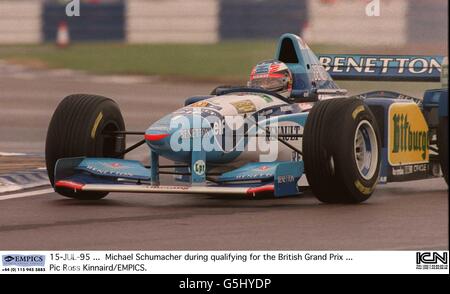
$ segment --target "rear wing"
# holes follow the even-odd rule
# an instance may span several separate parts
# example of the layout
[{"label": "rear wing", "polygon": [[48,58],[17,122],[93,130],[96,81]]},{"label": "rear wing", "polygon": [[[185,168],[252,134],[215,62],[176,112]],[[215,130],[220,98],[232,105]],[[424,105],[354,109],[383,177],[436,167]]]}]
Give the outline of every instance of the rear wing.
[{"label": "rear wing", "polygon": [[396,81],[416,81],[439,82],[441,77],[441,66],[444,60],[444,56],[423,56],[401,55],[355,55],[336,54],[332,55],[319,55],[318,57],[320,62],[333,79],[338,80]]}]

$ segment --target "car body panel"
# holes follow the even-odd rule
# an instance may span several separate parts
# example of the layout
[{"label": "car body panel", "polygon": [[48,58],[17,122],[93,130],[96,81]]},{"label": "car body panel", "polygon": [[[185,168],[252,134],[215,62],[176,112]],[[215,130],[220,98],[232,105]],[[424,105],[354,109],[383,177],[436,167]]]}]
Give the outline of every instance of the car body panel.
[{"label": "car body panel", "polygon": [[[190,97],[186,99],[185,106],[165,116],[151,125],[145,132],[145,141],[150,150],[151,168],[145,167],[140,162],[103,158],[67,158],[58,160],[55,170],[56,187],[82,191],[132,192],[155,193],[243,194],[253,196],[260,193],[270,192],[277,196],[296,195],[300,193],[298,186],[305,178],[301,151],[303,130],[314,101],[325,99],[341,99],[345,90],[339,88],[333,79],[380,80],[436,81],[443,61],[442,56],[344,55],[321,55],[319,59],[301,38],[292,34],[285,34],[280,38],[275,55],[276,59],[286,63],[293,75],[293,89],[291,97],[284,99],[275,93],[269,93],[256,89],[233,89],[208,95]],[[364,101],[376,118],[381,137],[381,165],[379,179],[380,183],[422,179],[440,175],[439,166],[429,145],[440,117],[448,115],[448,89],[427,90],[423,100],[391,91],[375,91],[353,96]],[[163,167],[158,164],[160,156],[176,162],[173,177],[188,184],[177,186],[159,185],[159,175]],[[276,144],[278,152],[272,160],[260,160],[266,151],[256,144],[257,148],[249,150],[254,140],[262,140],[269,145]],[[249,123],[245,129],[239,124],[227,125],[226,117],[237,118]],[[214,149],[208,151],[201,143],[206,139]],[[187,144],[188,148],[181,149],[180,145]],[[233,134],[228,137],[227,128]],[[214,180],[211,175],[217,176]]]}]

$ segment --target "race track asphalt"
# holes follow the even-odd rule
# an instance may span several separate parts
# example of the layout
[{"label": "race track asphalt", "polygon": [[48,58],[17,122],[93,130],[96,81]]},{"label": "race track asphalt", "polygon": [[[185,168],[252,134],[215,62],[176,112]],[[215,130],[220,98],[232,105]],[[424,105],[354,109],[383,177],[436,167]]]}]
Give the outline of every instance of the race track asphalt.
[{"label": "race track asphalt", "polygon": [[[19,199],[0,194],[0,250],[18,250],[119,249],[123,250],[190,249],[214,250],[221,249],[250,250],[254,249],[331,250],[448,249],[448,197],[447,186],[442,178],[408,183],[397,183],[380,186],[368,201],[359,205],[326,205],[319,202],[308,191],[304,196],[276,199],[269,198],[255,199],[245,199],[238,197],[227,197],[184,195],[111,194],[104,200],[88,202],[67,199],[50,192],[38,195],[23,194]],[[61,98],[70,93],[94,93],[114,98],[121,106],[128,130],[144,130],[151,122],[182,105],[185,96],[208,93],[216,85],[161,81],[156,78],[146,78],[96,77],[62,71],[33,71],[0,67],[0,152],[22,152],[42,155],[48,122],[54,109]],[[147,154],[145,149],[134,154],[132,158],[146,160]]]}]

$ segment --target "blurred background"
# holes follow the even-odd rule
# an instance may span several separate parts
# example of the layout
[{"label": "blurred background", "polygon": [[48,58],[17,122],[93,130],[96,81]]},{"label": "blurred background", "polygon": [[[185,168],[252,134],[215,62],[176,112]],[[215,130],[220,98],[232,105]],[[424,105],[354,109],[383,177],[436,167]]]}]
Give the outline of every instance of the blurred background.
[{"label": "blurred background", "polygon": [[[66,10],[69,0],[0,0],[0,138],[0,152],[43,152],[47,126],[56,105],[66,95],[83,92],[104,95],[115,99],[120,104],[129,129],[141,130],[166,113],[182,106],[185,98],[191,95],[208,94],[217,84],[245,84],[251,69],[258,61],[273,58],[278,37],[285,32],[295,33],[303,37],[316,53],[351,53],[448,55],[448,1],[444,0],[235,0],[81,0],[80,16],[67,17]],[[352,94],[370,90],[393,90],[418,97],[422,96],[425,89],[440,87],[435,83],[346,82],[338,82]],[[380,3],[379,16],[368,16],[365,11],[368,4]]]},{"label": "blurred background", "polygon": [[[251,67],[259,60],[273,57],[276,39],[285,32],[300,34],[317,52],[335,53],[339,52],[368,53],[446,54],[448,47],[448,0],[380,0],[380,16],[366,16],[365,9],[370,0],[138,0],[81,0],[80,17],[67,17],[65,8],[70,0],[0,0],[0,58],[32,66],[73,68],[99,73],[148,74],[211,80],[241,80],[246,78]],[[62,26],[67,26],[72,46],[66,50],[58,50],[52,44],[57,40],[58,30]]]}]

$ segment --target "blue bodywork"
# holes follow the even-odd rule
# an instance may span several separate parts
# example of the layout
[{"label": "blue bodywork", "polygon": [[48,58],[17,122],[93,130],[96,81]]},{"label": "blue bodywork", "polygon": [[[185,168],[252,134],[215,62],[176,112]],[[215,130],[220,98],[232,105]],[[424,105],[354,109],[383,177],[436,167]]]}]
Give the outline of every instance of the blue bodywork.
[{"label": "blue bodywork", "polygon": [[437,108],[438,110],[439,117],[448,117],[448,89],[430,89],[432,90],[427,90],[424,95],[423,102],[424,107],[427,108]]},{"label": "blue bodywork", "polygon": [[151,176],[150,170],[145,168],[140,162],[131,160],[120,160],[108,158],[84,158],[78,165],[75,169],[82,171],[88,172],[94,175],[117,178],[118,177],[126,179],[145,180],[150,180]]},{"label": "blue bodywork", "polygon": [[303,174],[303,162],[259,162],[249,163],[239,168],[223,174],[217,180],[222,183],[233,183],[247,182],[247,186],[252,181],[261,181],[264,183],[274,183],[274,195],[278,197],[284,196],[295,195],[299,193],[297,182]]},{"label": "blue bodywork", "polygon": [[80,174],[87,174],[101,178],[114,180],[118,178],[141,181],[142,180],[151,180],[151,168],[145,168],[140,161],[109,158],[93,158],[79,157],[77,158],[61,159],[57,161],[55,171],[55,179],[58,180],[63,179]]},{"label": "blue bodywork", "polygon": [[303,40],[294,34],[285,34],[281,36],[276,49],[275,59],[284,62],[290,69],[293,75],[293,95],[300,96],[300,93],[314,89],[337,89],[339,88],[328,73],[327,73],[317,57]]}]

